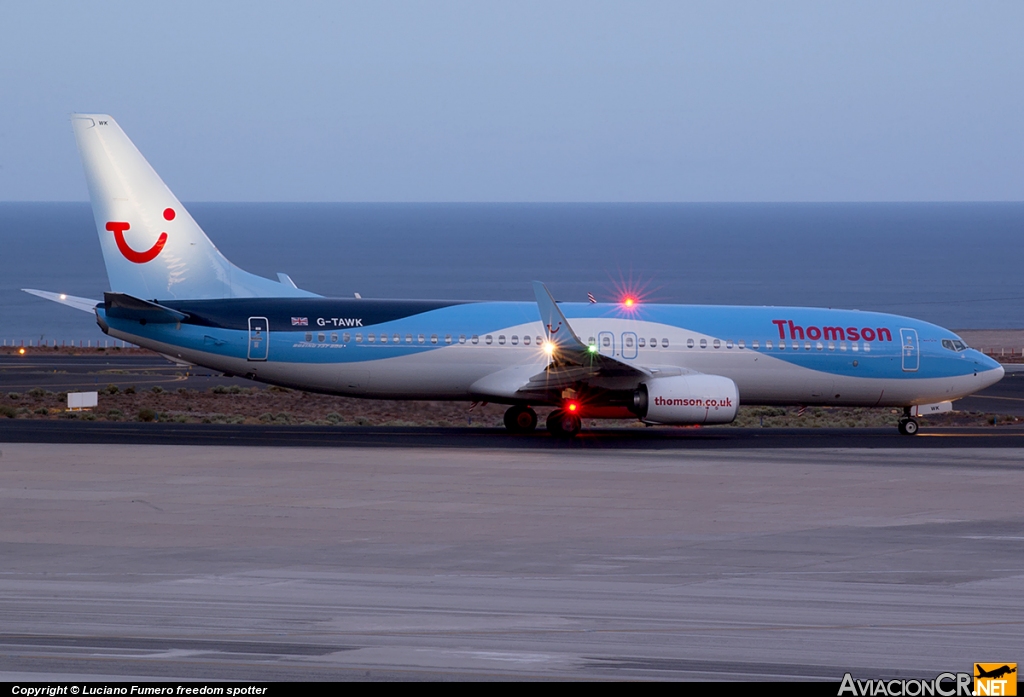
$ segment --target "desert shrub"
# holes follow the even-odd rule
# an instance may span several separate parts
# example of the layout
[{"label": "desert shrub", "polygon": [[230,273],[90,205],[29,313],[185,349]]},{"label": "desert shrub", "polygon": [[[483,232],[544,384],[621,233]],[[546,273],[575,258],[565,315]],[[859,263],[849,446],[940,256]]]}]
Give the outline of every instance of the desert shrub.
[{"label": "desert shrub", "polygon": [[34,413],[38,415],[47,415],[49,414],[49,410],[45,407],[40,407],[36,409],[35,408]]},{"label": "desert shrub", "polygon": [[21,394],[16,392],[10,392],[7,395],[9,399],[15,400],[20,400],[21,398]]},{"label": "desert shrub", "polygon": [[178,394],[183,396],[187,395],[189,391],[187,388],[181,387],[176,390]]},{"label": "desert shrub", "polygon": [[29,390],[27,394],[35,398],[41,398],[47,395],[47,391],[39,387]]},{"label": "desert shrub", "polygon": [[276,392],[285,393],[293,391],[288,388],[276,385],[270,385],[267,389],[272,392]]},{"label": "desert shrub", "polygon": [[165,391],[164,388],[158,385],[151,388],[151,392],[155,394],[161,394]]},{"label": "desert shrub", "polygon": [[136,387],[133,385],[126,388],[125,387],[124,393],[127,395],[132,395],[136,394]]},{"label": "desert shrub", "polygon": [[271,423],[274,419],[274,415],[270,413],[264,413],[258,417],[260,422],[265,423]]},{"label": "desert shrub", "polygon": [[326,415],[324,419],[327,423],[331,424],[335,424],[340,423],[343,419],[341,415],[335,412],[331,412]]},{"label": "desert shrub", "polygon": [[226,394],[228,391],[226,386],[222,385],[217,385],[209,389],[210,392],[214,394]]},{"label": "desert shrub", "polygon": [[117,395],[120,391],[117,385],[111,384],[107,384],[109,385],[105,388],[105,392],[110,395]]},{"label": "desert shrub", "polygon": [[16,409],[8,405],[0,405],[0,416],[3,416],[7,418],[15,418],[17,413]]},{"label": "desert shrub", "polygon": [[157,412],[150,408],[144,408],[139,410],[138,415],[138,420],[145,422],[154,422],[157,418]]}]

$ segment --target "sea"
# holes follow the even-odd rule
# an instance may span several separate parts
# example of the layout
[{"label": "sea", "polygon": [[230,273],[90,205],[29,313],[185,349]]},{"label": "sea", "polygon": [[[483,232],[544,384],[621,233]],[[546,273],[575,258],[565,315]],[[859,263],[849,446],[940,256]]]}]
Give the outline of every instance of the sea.
[{"label": "sea", "polygon": [[[202,203],[184,204],[227,258],[246,270],[272,278],[284,271],[302,288],[333,297],[461,299],[533,301],[531,280],[544,280],[558,300],[586,302],[590,293],[599,301],[616,301],[629,292],[646,302],[728,305],[796,305],[870,310],[907,315],[955,329],[1024,328],[1024,203],[687,203],[675,204],[401,203]],[[34,288],[99,299],[109,288],[89,204],[84,202],[0,202],[0,341],[95,342],[105,338],[89,315],[25,294],[20,288]]]}]

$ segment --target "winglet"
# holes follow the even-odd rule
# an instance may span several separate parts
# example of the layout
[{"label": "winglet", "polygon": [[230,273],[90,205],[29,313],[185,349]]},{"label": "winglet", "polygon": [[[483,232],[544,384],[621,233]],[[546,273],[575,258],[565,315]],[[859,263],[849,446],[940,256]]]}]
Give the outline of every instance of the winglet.
[{"label": "winglet", "polygon": [[582,342],[571,327],[547,288],[542,282],[533,281],[533,286],[538,304],[541,320],[544,325],[548,341],[565,350],[578,351],[587,351],[587,345]]}]

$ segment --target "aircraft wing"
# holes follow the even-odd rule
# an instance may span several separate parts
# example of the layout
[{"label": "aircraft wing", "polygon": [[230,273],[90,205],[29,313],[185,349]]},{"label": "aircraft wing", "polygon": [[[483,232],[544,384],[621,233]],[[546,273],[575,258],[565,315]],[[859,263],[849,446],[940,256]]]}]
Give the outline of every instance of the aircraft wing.
[{"label": "aircraft wing", "polygon": [[530,382],[540,379],[550,379],[555,376],[564,381],[584,381],[588,378],[634,377],[639,378],[652,376],[651,371],[639,366],[633,365],[600,353],[596,346],[585,344],[574,331],[545,285],[534,280],[533,285],[548,343],[554,347],[551,353],[551,361],[544,374],[536,376]]},{"label": "aircraft wing", "polygon": [[633,388],[641,380],[660,371],[629,364],[600,353],[596,347],[584,343],[574,331],[543,282],[534,281],[533,285],[542,322],[544,326],[549,357],[546,362],[530,363],[509,367],[478,380],[471,388],[471,392],[483,399],[554,401],[560,399],[564,389],[577,387],[582,384],[601,389],[616,388]]},{"label": "aircraft wing", "polygon": [[63,294],[33,289],[22,289],[24,292],[49,300],[92,314],[95,310],[96,306],[102,304],[102,301]]}]

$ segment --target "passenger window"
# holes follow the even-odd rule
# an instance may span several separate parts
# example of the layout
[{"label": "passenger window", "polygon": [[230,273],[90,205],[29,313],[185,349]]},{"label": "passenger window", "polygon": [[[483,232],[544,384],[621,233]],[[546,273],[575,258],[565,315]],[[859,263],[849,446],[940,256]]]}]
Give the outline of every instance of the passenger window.
[{"label": "passenger window", "polygon": [[351,334],[349,333],[345,333],[342,335],[342,339],[344,343],[349,343],[351,340]]},{"label": "passenger window", "polygon": [[634,341],[632,337],[628,336],[627,336],[624,343],[627,348],[633,348],[634,344]]},{"label": "passenger window", "polygon": [[452,342],[452,335],[448,334],[446,335],[445,336],[445,344],[449,346]]},{"label": "passenger window", "polygon": [[610,347],[611,343],[611,338],[607,336],[603,336],[605,337],[602,337],[602,346],[606,348]]},{"label": "passenger window", "polygon": [[859,347],[857,342],[851,342],[851,351],[856,352],[857,352]]},{"label": "passenger window", "polygon": [[662,348],[668,348],[669,346],[669,339],[667,338],[663,338],[661,342]]},{"label": "passenger window", "polygon": [[336,333],[332,333],[331,336],[331,342],[333,343],[337,343],[338,341],[338,336]]},{"label": "passenger window", "polygon": [[773,349],[773,342],[770,340],[766,340],[765,344],[765,348],[769,350]]},{"label": "passenger window", "polygon": [[504,335],[499,335],[498,338],[498,342],[500,345],[504,345],[506,341],[506,339]]},{"label": "passenger window", "polygon": [[538,336],[536,338],[536,344],[539,346],[543,344],[543,340],[542,337]]},{"label": "passenger window", "polygon": [[758,349],[760,348],[758,340],[753,340],[752,343],[752,349]]},{"label": "passenger window", "polygon": [[464,335],[459,335],[459,344],[465,344],[466,342],[466,336]]},{"label": "passenger window", "polygon": [[638,342],[638,348],[644,348],[646,344],[644,338],[639,338],[637,344]]},{"label": "passenger window", "polygon": [[384,344],[388,342],[388,338],[387,334],[382,333],[380,336],[380,343]]},{"label": "passenger window", "polygon": [[486,335],[485,338],[485,344],[490,345],[492,344],[493,338],[492,340],[492,335]]},{"label": "passenger window", "polygon": [[437,344],[438,342],[438,337],[435,333],[430,336],[430,343],[433,344]]},{"label": "passenger window", "polygon": [[844,353],[847,349],[847,345],[845,341],[839,343],[839,350]]},{"label": "passenger window", "polygon": [[317,341],[320,343],[324,343],[326,339],[326,337],[324,333],[318,333],[317,337]]},{"label": "passenger window", "polygon": [[479,336],[474,334],[471,338],[471,343],[475,345],[479,343]]},{"label": "passenger window", "polygon": [[726,343],[726,348],[728,349],[732,349],[733,347],[733,342],[730,340],[729,339]]},{"label": "passenger window", "polygon": [[716,339],[713,342],[713,346],[716,350],[717,349],[721,347],[721,343],[720,340]]},{"label": "passenger window", "polygon": [[[703,348],[707,348],[707,340],[703,338],[701,339],[700,340],[700,348],[705,349]],[[652,339],[652,344],[653,346],[654,342]]]},{"label": "passenger window", "polygon": [[863,352],[869,352],[871,351],[871,347],[869,343],[868,342],[864,342],[863,348]]},{"label": "passenger window", "polygon": [[688,348],[693,348],[694,346],[694,341],[692,338],[688,338],[686,342],[687,349]]},{"label": "passenger window", "polygon": [[738,348],[743,349],[745,348],[745,344],[744,340],[740,340],[738,343]]},{"label": "passenger window", "polygon": [[828,344],[828,348],[830,351],[834,351],[836,347],[835,343],[833,342],[829,342]]},{"label": "passenger window", "polygon": [[649,345],[652,349],[657,347],[657,339],[652,337],[649,341]]},{"label": "passenger window", "polygon": [[371,334],[367,334],[367,342],[370,343],[374,343],[375,341],[375,335]]},{"label": "passenger window", "polygon": [[810,342],[805,342],[804,347],[805,350],[811,350],[811,346]]},{"label": "passenger window", "polygon": [[305,341],[308,342],[312,342],[312,333],[308,333],[308,331],[305,335]]},{"label": "passenger window", "polygon": [[393,344],[394,343],[400,343],[401,338],[399,334],[395,333],[392,337]]},{"label": "passenger window", "polygon": [[407,334],[405,337],[405,343],[410,344],[413,342],[413,338],[411,334]]},{"label": "passenger window", "polygon": [[355,339],[356,343],[362,343],[363,338],[362,334],[358,333],[355,335]]},{"label": "passenger window", "polygon": [[816,349],[819,351],[823,350],[823,345],[821,342],[817,342],[816,345]]},{"label": "passenger window", "polygon": [[596,345],[596,341],[595,337],[589,337],[588,341],[588,345]]},{"label": "passenger window", "polygon": [[531,343],[531,337],[527,336],[523,336],[523,344],[526,345],[530,345]]},{"label": "passenger window", "polygon": [[519,339],[518,335],[512,335],[511,338],[511,344],[514,345],[518,345]]}]

